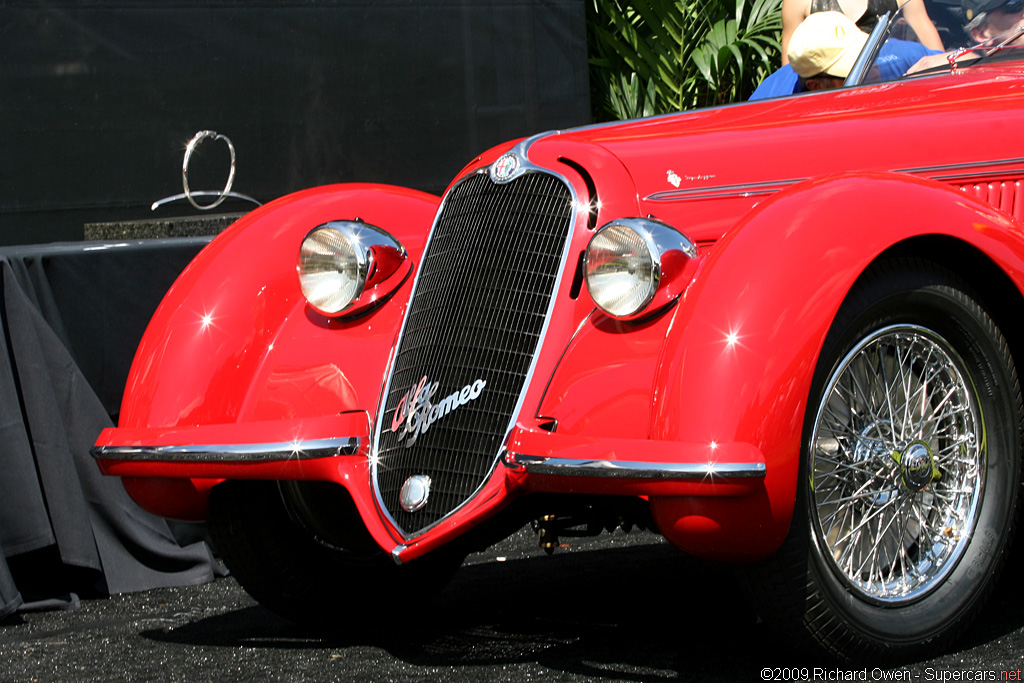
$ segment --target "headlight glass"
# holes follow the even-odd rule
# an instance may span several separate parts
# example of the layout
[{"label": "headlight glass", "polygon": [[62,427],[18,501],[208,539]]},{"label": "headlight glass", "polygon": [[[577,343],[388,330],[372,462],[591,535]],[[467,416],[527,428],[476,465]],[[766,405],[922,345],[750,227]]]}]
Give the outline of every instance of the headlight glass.
[{"label": "headlight glass", "polygon": [[312,231],[303,242],[300,249],[298,269],[301,290],[309,303],[323,314],[335,314],[345,309],[360,295],[365,283],[366,258],[359,244],[348,231],[326,226]]},{"label": "headlight glass", "polygon": [[629,227],[621,224],[611,224],[597,233],[588,247],[586,257],[586,282],[592,298],[601,309],[612,316],[621,317],[629,316],[641,310],[652,298],[658,286],[658,266],[645,238]]}]

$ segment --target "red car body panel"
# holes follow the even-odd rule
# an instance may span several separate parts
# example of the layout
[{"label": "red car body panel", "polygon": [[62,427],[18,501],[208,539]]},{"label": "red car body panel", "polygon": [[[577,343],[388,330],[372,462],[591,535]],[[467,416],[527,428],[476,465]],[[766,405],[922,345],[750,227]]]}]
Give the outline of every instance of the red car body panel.
[{"label": "red car body panel", "polygon": [[[440,199],[390,186],[338,185],[290,195],[246,216],[210,245],[182,275],[157,312],[135,358],[118,427],[104,432],[97,443],[103,473],[120,477],[140,505],[164,516],[203,520],[210,489],[226,479],[328,480],[347,488],[368,531],[381,547],[404,562],[442,546],[521,498],[534,493],[633,496],[646,499],[659,531],[680,548],[703,557],[744,561],[764,558],[779,547],[789,528],[796,492],[801,437],[814,368],[832,321],[857,278],[883,253],[918,240],[941,246],[955,265],[957,249],[970,250],[1013,283],[1017,299],[1024,288],[1023,161],[1012,143],[1024,123],[1024,70],[1009,64],[920,79],[727,107],[551,134],[529,142],[528,161],[563,177],[578,198],[566,260],[543,339],[503,454],[477,493],[441,521],[409,539],[387,517],[374,494],[369,465],[384,386],[414,283],[409,277],[381,307],[352,320],[324,317],[307,306],[295,277],[298,247],[310,229],[333,220],[364,220],[396,236],[418,269]],[[632,323],[601,314],[574,272],[596,228],[614,219],[651,215],[681,230],[698,244],[699,254],[686,269],[686,287],[674,305]],[[583,469],[526,471],[524,457],[603,464],[639,472],[636,463],[691,466],[685,478],[591,477]],[[258,461],[126,456],[130,448],[269,445],[278,456]],[[354,439],[351,452],[320,458],[289,452],[285,444]],[[464,173],[485,169],[510,147],[502,145],[471,163]],[[746,475],[725,478],[714,474],[716,463],[749,466]],[[983,274],[961,272],[968,281]]]}]

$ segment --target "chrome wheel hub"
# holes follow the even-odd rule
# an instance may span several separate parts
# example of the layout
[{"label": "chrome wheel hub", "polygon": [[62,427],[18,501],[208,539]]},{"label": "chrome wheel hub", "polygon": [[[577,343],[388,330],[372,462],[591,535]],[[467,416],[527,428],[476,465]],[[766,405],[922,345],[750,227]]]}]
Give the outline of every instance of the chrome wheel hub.
[{"label": "chrome wheel hub", "polygon": [[906,490],[912,493],[924,491],[933,481],[942,477],[936,463],[934,455],[927,443],[920,441],[914,441],[905,450],[893,454],[894,460],[898,463],[902,482]]},{"label": "chrome wheel hub", "polygon": [[968,371],[956,352],[936,333],[917,326],[892,326],[877,331],[858,343],[841,362],[827,384],[816,417],[811,443],[810,484],[813,541],[827,564],[852,591],[871,601],[889,604],[913,601],[940,585],[960,558],[975,526],[983,483],[984,423]]}]

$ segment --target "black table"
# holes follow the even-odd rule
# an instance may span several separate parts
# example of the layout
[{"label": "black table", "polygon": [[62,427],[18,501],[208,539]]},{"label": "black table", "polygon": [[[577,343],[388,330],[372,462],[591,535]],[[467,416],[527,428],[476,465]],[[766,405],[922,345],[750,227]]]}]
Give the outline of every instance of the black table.
[{"label": "black table", "polygon": [[134,351],[151,316],[169,285],[210,238],[71,243],[0,248],[0,326],[4,343],[0,343],[0,620],[18,609],[74,606],[79,593],[110,594],[205,582],[213,578],[217,566],[207,546],[200,541],[181,546],[166,522],[141,510],[128,497],[118,479],[102,477],[88,452],[100,431],[114,422]]}]

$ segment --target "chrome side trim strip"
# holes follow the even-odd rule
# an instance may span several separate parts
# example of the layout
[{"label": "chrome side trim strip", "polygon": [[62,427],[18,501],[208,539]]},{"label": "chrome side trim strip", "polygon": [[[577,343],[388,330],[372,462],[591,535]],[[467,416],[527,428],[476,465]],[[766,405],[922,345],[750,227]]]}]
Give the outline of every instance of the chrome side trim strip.
[{"label": "chrome side trim strip", "polygon": [[571,459],[521,455],[509,453],[503,461],[507,466],[525,469],[527,473],[546,475],[613,478],[669,480],[690,480],[699,481],[711,479],[748,478],[764,479],[767,466],[763,463],[678,463],[590,460]]},{"label": "chrome side trim strip", "polygon": [[1024,168],[1003,169],[969,172],[973,169],[983,169],[996,166],[1014,165],[1019,167],[1024,165],[1024,158],[1008,158],[985,161],[901,169],[897,169],[893,172],[920,175],[926,175],[936,180],[965,179],[976,177],[985,177],[995,174],[1014,174],[1024,172]]},{"label": "chrome side trim strip", "polygon": [[[799,182],[803,182],[806,178],[762,182],[662,191],[644,197],[644,201],[659,202],[671,202],[758,196],[776,193]],[[968,179],[974,177],[986,177],[995,173],[1024,173],[1024,158],[1008,158],[987,161],[914,168],[896,169],[892,172],[916,175],[924,175],[936,180]],[[987,169],[994,166],[1006,166],[1015,165],[1019,168],[970,172],[974,169]]]},{"label": "chrome side trim strip", "polygon": [[738,197],[749,197],[775,193],[807,179],[801,178],[744,184],[716,186],[657,192],[645,197],[643,201],[691,201],[707,199]]},{"label": "chrome side trim strip", "polygon": [[[750,197],[775,193],[800,182],[804,182],[805,178],[743,184],[661,191],[644,197],[644,201],[663,202],[690,201],[739,197]],[[896,169],[892,172],[927,176],[935,180],[969,179],[975,177],[986,177],[994,173],[1005,174],[1024,173],[1024,158],[1006,158],[986,161],[913,168]],[[990,169],[992,166],[1016,166],[1018,168],[977,171],[971,172],[975,169]]]},{"label": "chrome side trim strip", "polygon": [[203,445],[146,447],[118,446],[93,447],[90,452],[94,458],[139,461],[204,462],[257,462],[303,460],[359,454],[362,440],[357,437],[343,437],[341,438],[277,443],[255,444]]}]

